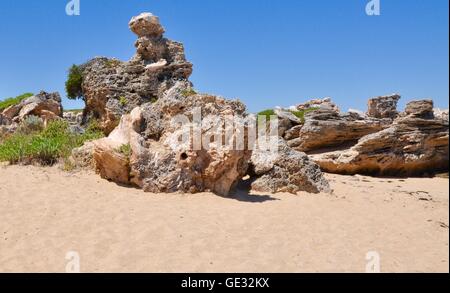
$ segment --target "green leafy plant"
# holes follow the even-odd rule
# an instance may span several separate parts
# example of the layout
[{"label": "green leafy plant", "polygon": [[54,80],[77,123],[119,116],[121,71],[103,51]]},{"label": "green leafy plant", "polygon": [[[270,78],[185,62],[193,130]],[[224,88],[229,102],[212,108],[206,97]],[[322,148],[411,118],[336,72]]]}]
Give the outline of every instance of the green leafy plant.
[{"label": "green leafy plant", "polygon": [[122,96],[119,98],[119,104],[123,107],[125,107],[128,103],[128,101],[126,97]]},{"label": "green leafy plant", "polygon": [[118,148],[117,151],[127,157],[130,157],[131,153],[131,148],[130,144],[124,144]]},{"label": "green leafy plant", "polygon": [[0,101],[0,111],[2,111],[7,108],[11,106],[19,104],[21,102],[27,98],[28,98],[34,95],[31,93],[26,93],[24,94],[23,94],[13,98],[9,98],[5,99],[2,101]]},{"label": "green leafy plant", "polygon": [[80,67],[76,65],[71,65],[73,66],[69,69],[68,78],[65,84],[66,92],[69,99],[76,99],[81,98],[83,97],[82,84],[83,80],[82,71]]}]

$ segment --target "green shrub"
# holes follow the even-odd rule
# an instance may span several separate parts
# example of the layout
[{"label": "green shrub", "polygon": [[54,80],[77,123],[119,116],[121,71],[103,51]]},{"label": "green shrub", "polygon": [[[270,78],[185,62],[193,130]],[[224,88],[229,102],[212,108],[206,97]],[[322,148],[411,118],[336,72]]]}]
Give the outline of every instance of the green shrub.
[{"label": "green shrub", "polygon": [[23,163],[27,164],[36,162],[45,165],[51,165],[55,163],[60,159],[64,159],[70,156],[72,149],[83,145],[87,141],[103,137],[103,133],[97,131],[95,127],[88,128],[84,134],[78,135],[70,132],[69,125],[66,121],[53,121],[44,129],[40,131],[28,134],[17,132],[4,140],[0,147],[0,161],[6,161],[12,164],[19,163]]},{"label": "green shrub", "polygon": [[82,75],[82,71],[79,66],[75,65],[72,65],[72,66],[69,70],[68,78],[65,84],[66,91],[68,98],[73,99],[82,98],[83,96],[82,85],[83,79]]},{"label": "green shrub", "polygon": [[319,109],[320,108],[309,108],[309,109],[294,111],[289,111],[293,114],[300,119],[302,123],[305,123],[305,116],[307,113],[315,111]]},{"label": "green shrub", "polygon": [[272,116],[276,115],[274,110],[272,109],[268,109],[263,111],[262,111],[257,114],[259,116],[264,116],[266,117],[266,121],[270,121],[271,116]]},{"label": "green shrub", "polygon": [[32,115],[31,116],[27,116],[21,123],[16,131],[22,134],[30,134],[35,132],[42,131],[44,127],[44,121],[39,117]]},{"label": "green shrub", "polygon": [[7,108],[11,106],[19,104],[19,103],[25,99],[30,97],[34,95],[31,93],[26,93],[24,94],[23,94],[14,98],[9,98],[5,99],[2,101],[0,101],[0,111],[2,111]]},{"label": "green shrub", "polygon": [[190,89],[185,89],[181,91],[181,94],[185,97],[187,97],[192,96],[197,94],[197,92],[192,88],[188,88]]}]

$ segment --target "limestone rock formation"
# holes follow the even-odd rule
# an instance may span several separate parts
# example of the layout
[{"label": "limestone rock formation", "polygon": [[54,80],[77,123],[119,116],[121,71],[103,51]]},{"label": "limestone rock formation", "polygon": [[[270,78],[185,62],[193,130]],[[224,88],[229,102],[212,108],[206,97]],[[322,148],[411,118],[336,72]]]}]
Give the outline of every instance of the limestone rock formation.
[{"label": "limestone rock formation", "polygon": [[350,114],[340,114],[329,108],[324,108],[306,114],[305,124],[287,131],[285,138],[289,146],[299,151],[309,152],[334,147],[342,147],[354,143],[359,139],[365,135],[379,131],[387,127],[388,122],[380,119],[366,119]]},{"label": "limestone rock formation", "polygon": [[130,61],[126,62],[102,57],[98,57],[80,66],[83,78],[82,85],[82,91],[86,105],[84,113],[84,123],[93,118],[98,119],[105,133],[109,133],[117,126],[121,116],[129,112],[137,106],[157,100],[179,80],[187,80],[192,72],[192,64],[186,61],[183,44],[163,38],[164,30],[157,17],[146,12],[138,16],[133,17],[129,24],[131,30],[139,36],[135,44],[137,52]]},{"label": "limestone rock formation", "polygon": [[333,173],[354,174],[358,173],[376,175],[410,176],[436,173],[436,172],[448,170],[449,158],[449,129],[448,120],[435,119],[433,113],[433,103],[429,100],[410,102],[406,108],[406,112],[396,119],[390,127],[378,132],[365,136],[359,140],[357,144],[346,150],[313,155],[312,159],[319,164],[324,171]]},{"label": "limestone rock formation", "polygon": [[47,93],[42,91],[38,94],[30,97],[20,102],[19,104],[11,106],[5,109],[0,115],[2,124],[7,125],[13,123],[18,123],[24,120],[28,116],[36,116],[42,118],[46,122],[48,121],[62,118],[63,110],[59,93]]},{"label": "limestone rock formation", "polygon": [[432,119],[434,118],[433,105],[433,101],[431,100],[421,100],[417,101],[413,101],[407,104],[405,111],[405,114],[414,117],[428,119]]},{"label": "limestone rock formation", "polygon": [[290,148],[281,137],[278,142],[278,152],[267,150],[254,150],[251,159],[252,173],[256,175],[256,179],[252,182],[252,189],[256,191],[265,192],[283,192],[296,193],[300,191],[305,191],[313,193],[326,192],[331,192],[328,181],[324,178],[319,166],[309,159],[309,157],[304,153],[296,151]]},{"label": "limestone rock formation", "polygon": [[[211,191],[221,195],[227,195],[246,173],[251,152],[246,147],[242,150],[237,150],[223,146],[216,140],[211,141],[211,137],[222,137],[223,129],[215,127],[222,124],[217,121],[226,120],[231,115],[242,123],[238,129],[245,129],[245,106],[237,101],[230,101],[210,95],[190,94],[189,83],[180,81],[162,97],[154,103],[149,103],[136,108],[128,115],[123,116],[120,124],[107,138],[94,142],[94,160],[97,170],[103,178],[110,179],[116,182],[136,185],[148,192],[193,192]],[[201,135],[186,141],[179,141],[182,136],[188,133]],[[200,124],[193,121],[194,113],[199,109],[202,119]],[[189,118],[182,126],[173,121],[178,117]],[[127,156],[119,151],[121,147],[129,145],[130,152]],[[234,133],[228,140],[235,141],[238,133]],[[194,147],[200,136],[200,144],[199,148]]]},{"label": "limestone rock formation", "polygon": [[[288,145],[296,150],[304,152],[316,152],[324,149],[344,147],[354,143],[359,139],[365,135],[379,131],[387,127],[392,121],[388,119],[380,119],[367,117],[359,113],[354,112],[344,113],[340,113],[339,109],[333,101],[329,98],[312,100],[296,106],[296,110],[305,112],[303,121],[291,113],[290,116],[277,114],[280,118],[280,135],[286,140]],[[288,123],[283,123],[284,120],[288,120]],[[296,119],[291,118],[292,115]],[[288,113],[288,111],[283,112]]]},{"label": "limestone rock formation", "polygon": [[340,111],[338,106],[334,103],[330,97],[326,97],[328,98],[318,99],[314,99],[298,105],[296,107],[297,110],[306,110],[318,108],[319,109],[333,111],[331,112],[339,113]]},{"label": "limestone rock formation", "polygon": [[394,94],[393,95],[383,96],[373,98],[368,101],[368,109],[367,116],[374,118],[388,118],[392,119],[396,118],[398,114],[397,109],[397,104],[400,98],[400,95]]}]

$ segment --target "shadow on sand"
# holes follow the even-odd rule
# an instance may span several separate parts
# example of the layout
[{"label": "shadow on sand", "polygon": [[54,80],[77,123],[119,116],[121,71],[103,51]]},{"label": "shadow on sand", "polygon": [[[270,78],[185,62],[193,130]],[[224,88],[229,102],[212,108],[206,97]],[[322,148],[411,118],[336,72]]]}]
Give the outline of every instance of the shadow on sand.
[{"label": "shadow on sand", "polygon": [[251,186],[252,180],[250,179],[245,179],[247,180],[242,179],[238,184],[235,191],[231,194],[228,198],[244,202],[255,203],[262,203],[268,201],[275,201],[280,200],[280,199],[272,197],[271,195],[252,195],[251,192]]}]

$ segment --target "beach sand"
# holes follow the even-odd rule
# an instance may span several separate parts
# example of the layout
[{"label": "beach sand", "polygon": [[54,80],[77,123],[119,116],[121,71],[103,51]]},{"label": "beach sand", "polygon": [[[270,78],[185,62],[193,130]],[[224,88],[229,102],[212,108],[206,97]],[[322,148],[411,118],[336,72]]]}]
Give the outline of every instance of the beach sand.
[{"label": "beach sand", "polygon": [[30,166],[2,166],[0,170],[0,272],[65,272],[67,251],[77,251],[82,272],[366,272],[366,254],[371,251],[379,253],[382,272],[449,272],[449,266],[449,180],[444,178],[402,179],[375,178],[358,176],[327,175],[335,194],[302,194],[250,195],[241,189],[234,198],[226,198],[207,193],[193,195],[167,194],[154,195],[106,181],[87,171],[67,173],[56,167],[47,168]]}]

